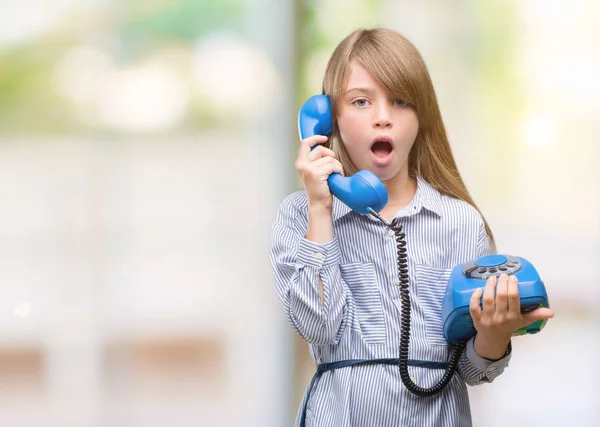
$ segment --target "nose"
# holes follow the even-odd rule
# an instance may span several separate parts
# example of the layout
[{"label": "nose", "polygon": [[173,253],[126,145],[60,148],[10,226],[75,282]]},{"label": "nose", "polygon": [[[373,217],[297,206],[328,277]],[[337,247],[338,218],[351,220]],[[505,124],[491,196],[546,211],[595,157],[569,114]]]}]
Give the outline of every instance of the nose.
[{"label": "nose", "polygon": [[391,112],[391,106],[387,103],[380,103],[375,109],[375,115],[373,125],[376,128],[383,128],[392,126]]}]

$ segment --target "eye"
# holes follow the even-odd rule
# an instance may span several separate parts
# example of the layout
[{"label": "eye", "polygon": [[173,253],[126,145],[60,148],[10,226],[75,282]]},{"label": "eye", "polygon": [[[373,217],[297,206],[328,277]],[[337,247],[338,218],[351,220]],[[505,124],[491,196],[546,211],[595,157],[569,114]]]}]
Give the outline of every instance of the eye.
[{"label": "eye", "polygon": [[396,106],[403,107],[406,105],[406,102],[400,99],[398,99],[394,101],[394,103]]},{"label": "eye", "polygon": [[357,106],[359,107],[363,107],[367,105],[367,100],[363,98],[361,98],[352,102],[352,104]]}]

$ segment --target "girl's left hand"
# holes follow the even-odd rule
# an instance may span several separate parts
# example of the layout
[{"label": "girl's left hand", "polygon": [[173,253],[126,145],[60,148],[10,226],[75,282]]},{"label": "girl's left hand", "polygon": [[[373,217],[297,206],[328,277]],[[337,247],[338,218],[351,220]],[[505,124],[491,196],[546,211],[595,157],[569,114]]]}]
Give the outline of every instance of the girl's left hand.
[{"label": "girl's left hand", "polygon": [[[539,320],[552,318],[555,314],[548,308],[538,308],[528,313],[521,313],[518,279],[513,275],[502,274],[498,279],[496,284],[496,277],[490,277],[485,285],[485,289],[479,288],[475,290],[470,300],[470,312],[477,334],[476,340],[494,341],[502,344],[507,345],[512,335],[519,329]],[[479,301],[483,292],[482,308]]]}]

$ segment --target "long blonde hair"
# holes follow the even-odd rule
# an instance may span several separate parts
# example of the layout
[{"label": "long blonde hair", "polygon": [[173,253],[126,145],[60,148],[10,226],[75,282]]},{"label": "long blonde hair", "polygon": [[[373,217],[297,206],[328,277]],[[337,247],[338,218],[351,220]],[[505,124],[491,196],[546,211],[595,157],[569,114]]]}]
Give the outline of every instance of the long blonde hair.
[{"label": "long blonde hair", "polygon": [[[348,78],[349,65],[352,60],[358,61],[382,87],[395,97],[403,100],[416,110],[419,122],[419,130],[409,156],[409,173],[412,177],[418,174],[441,193],[465,201],[481,212],[471,197],[460,175],[453,156],[442,119],[433,85],[425,63],[415,46],[401,34],[389,29],[359,29],[354,31],[341,41],[334,51],[327,65],[323,82],[323,93],[329,96],[334,118],[336,114],[338,101],[345,91]],[[342,164],[346,175],[354,174],[359,171],[347,152],[341,140],[337,123],[334,119],[333,134],[329,142],[330,148],[335,152]],[[488,223],[482,215],[486,231],[492,246],[495,247],[493,235]]]}]

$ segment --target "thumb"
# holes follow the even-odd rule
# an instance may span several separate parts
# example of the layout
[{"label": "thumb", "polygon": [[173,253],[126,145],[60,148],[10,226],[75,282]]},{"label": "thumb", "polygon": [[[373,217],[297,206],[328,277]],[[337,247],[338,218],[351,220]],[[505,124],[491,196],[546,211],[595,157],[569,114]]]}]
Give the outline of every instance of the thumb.
[{"label": "thumb", "polygon": [[530,312],[526,313],[522,315],[524,323],[523,326],[528,325],[536,321],[547,319],[554,317],[554,313],[551,309],[542,307],[543,308],[538,308]]}]

